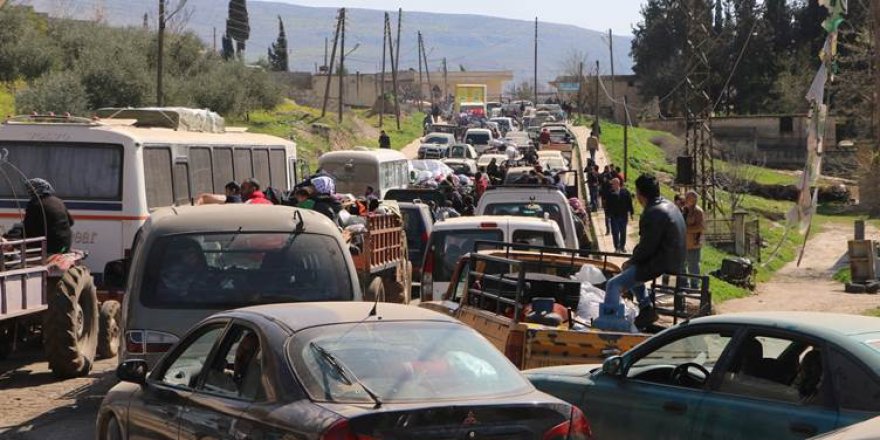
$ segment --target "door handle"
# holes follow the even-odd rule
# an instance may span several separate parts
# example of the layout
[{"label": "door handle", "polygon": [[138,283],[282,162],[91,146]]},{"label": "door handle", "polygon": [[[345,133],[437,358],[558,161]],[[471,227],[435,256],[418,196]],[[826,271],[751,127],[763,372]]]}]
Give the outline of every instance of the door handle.
[{"label": "door handle", "polygon": [[797,434],[802,435],[806,437],[810,437],[815,436],[818,432],[818,428],[815,426],[807,423],[799,422],[794,422],[790,424],[790,431]]},{"label": "door handle", "polygon": [[663,404],[663,410],[672,413],[679,415],[684,414],[687,410],[687,405],[683,403],[679,402],[672,401],[668,401]]}]

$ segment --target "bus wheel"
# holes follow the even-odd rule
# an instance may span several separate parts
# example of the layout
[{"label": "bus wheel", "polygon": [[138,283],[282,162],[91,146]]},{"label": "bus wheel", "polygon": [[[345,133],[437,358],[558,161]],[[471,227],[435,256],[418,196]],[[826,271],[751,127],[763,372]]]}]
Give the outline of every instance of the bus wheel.
[{"label": "bus wheel", "polygon": [[98,332],[98,304],[95,286],[87,268],[80,266],[73,266],[62,277],[50,279],[48,287],[48,309],[44,315],[43,328],[43,341],[50,368],[56,376],[63,378],[82,376],[89,372],[95,357]]},{"label": "bus wheel", "polygon": [[99,329],[97,347],[97,355],[99,359],[105,359],[115,357],[118,353],[120,328],[119,327],[119,315],[121,307],[119,302],[114,300],[110,300],[104,302],[101,306],[99,314]]}]

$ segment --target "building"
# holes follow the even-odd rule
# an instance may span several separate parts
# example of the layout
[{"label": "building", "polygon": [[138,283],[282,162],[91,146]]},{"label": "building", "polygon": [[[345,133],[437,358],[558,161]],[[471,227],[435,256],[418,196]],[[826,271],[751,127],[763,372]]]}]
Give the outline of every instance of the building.
[{"label": "building", "polygon": [[623,103],[625,98],[629,108],[630,118],[633,123],[645,115],[656,115],[659,111],[653,111],[656,107],[655,100],[646,100],[640,95],[639,81],[635,75],[600,75],[597,82],[596,76],[584,76],[580,85],[577,76],[560,76],[549,83],[560,101],[576,104],[579,98],[582,103],[585,111],[592,114],[596,113],[596,99],[598,94],[599,116],[620,123],[625,122],[625,113]]}]

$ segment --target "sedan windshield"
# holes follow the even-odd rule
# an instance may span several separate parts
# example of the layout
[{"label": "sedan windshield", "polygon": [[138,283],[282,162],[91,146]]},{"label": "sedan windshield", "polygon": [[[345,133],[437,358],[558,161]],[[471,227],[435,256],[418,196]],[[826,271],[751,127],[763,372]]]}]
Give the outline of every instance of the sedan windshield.
[{"label": "sedan windshield", "polygon": [[[429,401],[439,399],[473,399],[525,393],[532,388],[511,363],[492,346],[471,329],[455,323],[417,321],[390,321],[322,326],[299,332],[288,346],[289,360],[313,400],[331,402],[372,402],[371,398],[357,382],[358,381],[376,394],[384,402]],[[332,355],[354,379],[340,374],[340,370],[314,349],[316,344]]]},{"label": "sedan windshield", "polygon": [[153,244],[149,253],[141,298],[146,306],[161,307],[232,308],[254,304],[282,302],[352,300],[352,288],[343,252],[334,238],[318,234],[264,233],[232,232],[230,233],[186,234],[163,237]]}]

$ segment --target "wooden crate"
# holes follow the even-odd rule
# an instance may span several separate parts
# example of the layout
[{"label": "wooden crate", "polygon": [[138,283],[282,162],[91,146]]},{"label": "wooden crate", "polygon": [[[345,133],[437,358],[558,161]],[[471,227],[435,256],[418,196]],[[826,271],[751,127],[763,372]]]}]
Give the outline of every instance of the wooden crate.
[{"label": "wooden crate", "polygon": [[849,240],[848,247],[851,273],[853,282],[862,282],[877,279],[876,262],[876,243],[872,240]]}]

